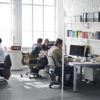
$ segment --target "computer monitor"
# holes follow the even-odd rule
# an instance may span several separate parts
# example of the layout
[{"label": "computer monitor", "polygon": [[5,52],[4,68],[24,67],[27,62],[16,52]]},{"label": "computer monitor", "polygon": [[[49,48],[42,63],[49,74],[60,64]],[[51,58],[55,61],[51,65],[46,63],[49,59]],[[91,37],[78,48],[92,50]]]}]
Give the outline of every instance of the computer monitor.
[{"label": "computer monitor", "polygon": [[48,45],[48,49],[49,49],[54,45],[55,41],[49,41]]},{"label": "computer monitor", "polygon": [[70,50],[69,55],[75,56],[79,56],[83,57],[84,56],[85,46],[75,45],[70,45]]}]

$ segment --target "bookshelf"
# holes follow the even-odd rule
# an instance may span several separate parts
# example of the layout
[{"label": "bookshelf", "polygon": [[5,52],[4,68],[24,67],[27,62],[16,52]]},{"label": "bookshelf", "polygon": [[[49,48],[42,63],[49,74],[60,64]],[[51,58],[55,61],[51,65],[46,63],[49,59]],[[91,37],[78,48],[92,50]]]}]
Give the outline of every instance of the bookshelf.
[{"label": "bookshelf", "polygon": [[91,25],[95,24],[96,25],[100,25],[100,22],[83,22],[81,21],[82,19],[80,15],[78,16],[71,16],[65,17],[65,24],[64,22],[65,26],[64,24],[65,28],[65,37],[68,37],[80,39],[80,38],[83,39],[87,39],[90,40],[88,39],[100,40],[100,31],[93,31],[91,30],[90,32]]},{"label": "bookshelf", "polygon": [[[100,22],[82,22],[80,21],[80,17],[77,17],[77,19],[73,16],[69,18],[67,17],[65,17],[64,29],[65,29],[64,35],[65,37],[65,43],[67,47],[67,54],[69,54],[70,45],[82,45],[87,46],[87,45],[91,46],[91,54],[99,54],[99,52],[97,52],[97,49],[93,49],[98,47],[97,46],[93,44],[98,44],[96,45],[100,44],[100,31],[99,26],[100,28]],[[99,27],[94,29],[96,30],[93,30],[94,26],[98,26]]]}]

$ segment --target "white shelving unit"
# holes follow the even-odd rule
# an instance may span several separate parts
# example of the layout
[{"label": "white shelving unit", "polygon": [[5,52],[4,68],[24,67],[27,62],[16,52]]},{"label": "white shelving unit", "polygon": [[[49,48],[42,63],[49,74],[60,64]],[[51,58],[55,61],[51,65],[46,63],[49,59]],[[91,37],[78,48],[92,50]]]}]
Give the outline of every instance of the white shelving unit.
[{"label": "white shelving unit", "polygon": [[[100,26],[100,22],[78,22],[80,21],[77,22],[72,16],[71,18],[67,20],[65,18],[65,42],[68,48],[67,49],[67,55],[69,51],[69,47],[71,43],[72,44],[76,45],[74,44],[79,45],[90,45],[91,49],[91,54],[96,54],[100,55],[100,49],[99,51],[100,46],[99,48],[100,42],[100,40],[99,39],[91,38],[87,37],[89,38],[75,37],[67,37],[67,30],[80,31],[93,32],[93,33],[97,31],[95,30],[100,31],[99,26]],[[84,70],[85,73],[84,78],[89,80],[92,81],[94,80],[94,74],[92,73],[95,73],[93,69],[91,68],[85,67]],[[98,28],[95,27],[98,26]],[[93,29],[94,27],[95,29],[96,30]],[[92,29],[91,27],[92,25]]]},{"label": "white shelving unit", "polygon": [[[73,41],[75,40],[76,41],[82,41],[82,45],[84,40],[84,43],[86,43],[86,45],[90,42],[88,41],[92,41],[92,40],[97,42],[98,41],[99,43],[100,40],[99,39],[95,39],[95,35],[96,29],[94,31],[93,28],[91,30],[91,26],[93,26],[94,27],[95,26],[96,28],[96,25],[100,25],[100,22],[80,22],[80,19],[78,19],[78,22],[75,17],[76,16],[67,16],[69,17],[65,17],[65,21],[64,25],[65,29],[65,39],[68,39],[69,40],[68,38],[71,38],[70,40]],[[71,36],[68,37],[67,34],[67,30],[77,31],[88,32],[88,37],[89,38],[75,37],[69,37]],[[94,37],[90,36],[89,35],[94,35]],[[96,30],[99,31],[99,29]],[[94,23],[94,26],[93,25]]]}]

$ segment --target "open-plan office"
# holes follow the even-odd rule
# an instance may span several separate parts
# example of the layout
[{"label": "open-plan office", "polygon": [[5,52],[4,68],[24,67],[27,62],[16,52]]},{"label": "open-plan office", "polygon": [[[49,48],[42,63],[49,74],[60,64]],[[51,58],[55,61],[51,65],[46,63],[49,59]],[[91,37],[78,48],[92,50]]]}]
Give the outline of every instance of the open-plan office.
[{"label": "open-plan office", "polygon": [[[0,37],[2,40],[2,44],[3,50],[5,55],[9,55],[11,63],[8,69],[9,63],[6,62],[7,60],[5,56],[5,60],[0,62],[0,100],[99,100],[100,98],[100,41],[100,0],[0,0]],[[55,40],[59,38],[63,40],[62,57],[62,84],[59,85],[57,84],[50,86],[51,77],[50,76],[50,66],[38,71],[41,76],[35,78],[35,75],[30,75],[29,55],[32,50],[33,44],[36,44],[38,38],[42,38],[43,40],[47,39],[51,42],[50,46],[52,46]],[[73,67],[73,80],[71,85],[64,86],[63,71],[64,73],[64,57],[66,57],[69,59],[69,63],[67,63]],[[56,80],[60,78],[59,77],[55,77]],[[4,69],[1,65],[4,64]],[[6,67],[6,71],[4,70]]]}]

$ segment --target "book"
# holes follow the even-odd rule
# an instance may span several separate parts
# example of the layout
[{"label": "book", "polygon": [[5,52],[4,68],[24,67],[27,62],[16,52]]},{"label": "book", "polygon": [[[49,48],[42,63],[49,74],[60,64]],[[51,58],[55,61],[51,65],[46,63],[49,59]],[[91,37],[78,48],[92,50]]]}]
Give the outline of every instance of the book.
[{"label": "book", "polygon": [[98,32],[95,32],[95,39],[100,39],[100,31],[96,31]]},{"label": "book", "polygon": [[87,22],[87,13],[83,13],[82,20],[82,22]]},{"label": "book", "polygon": [[93,19],[94,13],[92,12],[88,13],[87,14],[87,22],[93,22]]}]

